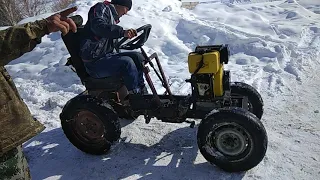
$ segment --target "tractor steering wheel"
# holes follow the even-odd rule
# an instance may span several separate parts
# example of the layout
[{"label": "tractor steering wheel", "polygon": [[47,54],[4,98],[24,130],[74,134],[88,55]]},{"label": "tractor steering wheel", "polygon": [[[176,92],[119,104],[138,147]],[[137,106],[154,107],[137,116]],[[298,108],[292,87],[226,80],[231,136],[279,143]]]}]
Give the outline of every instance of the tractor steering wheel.
[{"label": "tractor steering wheel", "polygon": [[142,26],[137,29],[136,30],[138,34],[141,31],[143,31],[143,33],[126,43],[124,44],[123,44],[127,39],[128,41],[128,37],[124,37],[115,45],[116,49],[120,49],[131,50],[137,49],[144,45],[144,44],[147,40],[152,27],[151,24],[147,24],[143,26]]}]

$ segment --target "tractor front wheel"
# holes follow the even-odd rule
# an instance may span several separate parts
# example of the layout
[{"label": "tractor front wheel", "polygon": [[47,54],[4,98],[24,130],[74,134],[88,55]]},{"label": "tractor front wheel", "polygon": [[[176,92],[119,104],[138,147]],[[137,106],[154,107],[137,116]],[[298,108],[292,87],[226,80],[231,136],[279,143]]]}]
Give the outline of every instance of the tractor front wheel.
[{"label": "tractor front wheel", "polygon": [[256,115],[259,119],[261,119],[263,114],[263,109],[264,103],[262,98],[260,94],[255,88],[248,84],[241,82],[234,82],[230,84],[231,91],[231,95],[237,95],[244,96],[248,97],[248,103],[249,111]]},{"label": "tractor front wheel", "polygon": [[267,148],[267,134],[265,128],[257,117],[250,112],[241,108],[235,107],[227,107],[221,109],[215,110],[206,116],[200,123],[197,134],[197,140],[200,151],[206,160],[224,170],[228,172],[236,172],[249,170],[260,163],[265,155]]}]

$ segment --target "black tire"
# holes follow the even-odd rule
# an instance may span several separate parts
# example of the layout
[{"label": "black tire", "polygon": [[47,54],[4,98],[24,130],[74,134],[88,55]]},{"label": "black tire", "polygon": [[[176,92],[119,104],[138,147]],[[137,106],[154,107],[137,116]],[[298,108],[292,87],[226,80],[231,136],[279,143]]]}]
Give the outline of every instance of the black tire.
[{"label": "black tire", "polygon": [[[259,119],[249,111],[236,107],[226,107],[213,112],[204,118],[200,123],[197,134],[197,141],[200,151],[204,158],[212,164],[214,164],[225,171],[230,172],[239,172],[248,170],[254,167],[260,163],[266,154],[268,141],[266,130]],[[227,139],[231,137],[233,139]]]},{"label": "black tire", "polygon": [[80,150],[86,153],[95,155],[99,155],[107,153],[110,149],[114,142],[120,138],[121,132],[121,128],[118,116],[109,104],[105,102],[100,99],[95,98],[89,95],[80,95],[68,101],[60,115],[61,123],[64,133],[71,143]]},{"label": "black tire", "polygon": [[249,111],[256,115],[261,120],[264,110],[263,108],[264,104],[263,100],[260,94],[255,88],[248,84],[241,82],[232,82],[230,85],[231,91],[231,95],[237,95],[246,96],[248,97]]}]

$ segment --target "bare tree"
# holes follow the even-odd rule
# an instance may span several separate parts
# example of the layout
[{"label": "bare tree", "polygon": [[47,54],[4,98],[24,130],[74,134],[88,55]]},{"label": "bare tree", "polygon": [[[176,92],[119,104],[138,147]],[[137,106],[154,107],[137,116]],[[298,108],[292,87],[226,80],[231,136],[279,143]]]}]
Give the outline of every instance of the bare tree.
[{"label": "bare tree", "polygon": [[47,12],[46,6],[51,8],[49,10],[54,12],[59,11],[68,7],[70,4],[75,2],[77,0],[23,0],[0,0],[0,26],[10,26],[14,25],[18,22],[27,17],[31,17],[39,15]]},{"label": "bare tree", "polygon": [[16,0],[0,0],[0,25],[3,26],[11,26],[15,24],[22,19],[22,16],[19,10],[19,6],[16,4]]},{"label": "bare tree", "polygon": [[22,13],[24,17],[31,17],[44,13],[46,13],[46,6],[47,2],[44,0],[23,0],[21,1],[20,2],[20,9],[22,10],[21,13]]},{"label": "bare tree", "polygon": [[52,10],[54,12],[59,11],[63,9],[68,7],[70,4],[75,2],[77,0],[57,0],[53,3]]},{"label": "bare tree", "polygon": [[28,17],[32,17],[47,12],[46,9],[47,1],[45,0],[0,0],[0,26],[10,26],[14,25],[18,22],[24,18]]}]

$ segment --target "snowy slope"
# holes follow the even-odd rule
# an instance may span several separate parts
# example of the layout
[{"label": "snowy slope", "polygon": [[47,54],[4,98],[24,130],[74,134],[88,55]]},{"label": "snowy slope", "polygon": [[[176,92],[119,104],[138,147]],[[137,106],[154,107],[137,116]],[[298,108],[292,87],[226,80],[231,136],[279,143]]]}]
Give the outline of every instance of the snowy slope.
[{"label": "snowy slope", "polygon": [[[147,0],[143,1],[135,1],[133,9],[128,15],[122,18],[120,24],[126,28],[137,28],[149,22],[153,27],[145,48],[149,54],[155,52],[159,55],[165,71],[170,79],[171,87],[175,94],[189,94],[189,85],[183,81],[189,77],[187,66],[187,55],[197,45],[228,43],[231,48],[231,59],[226,68],[231,70],[232,81],[241,81],[251,84],[259,90],[265,100],[265,113],[262,119],[268,133],[269,145],[265,159],[255,168],[245,173],[228,174],[207,163],[198,151],[196,140],[196,129],[190,129],[187,124],[167,124],[153,119],[150,124],[145,124],[142,117],[133,122],[123,122],[122,141],[111,153],[103,156],[90,156],[79,151],[66,139],[60,127],[59,114],[66,101],[84,90],[77,76],[64,64],[69,55],[58,33],[54,33],[43,38],[43,42],[30,53],[24,55],[6,66],[15,81],[20,93],[32,112],[48,129],[23,145],[31,167],[33,179],[139,179],[286,179],[290,180],[295,179],[320,179],[320,114],[319,88],[320,52],[320,0],[284,0],[269,2],[232,4],[219,2],[200,4],[193,10],[180,9],[180,1],[164,0]],[[86,22],[88,9],[98,1],[78,0],[79,10],[75,13],[81,15]],[[161,85],[156,80],[156,87],[162,92]],[[153,73],[153,79],[157,78]]]}]

